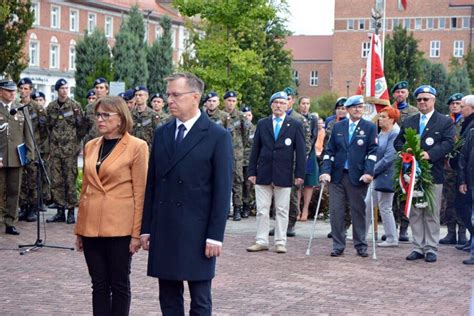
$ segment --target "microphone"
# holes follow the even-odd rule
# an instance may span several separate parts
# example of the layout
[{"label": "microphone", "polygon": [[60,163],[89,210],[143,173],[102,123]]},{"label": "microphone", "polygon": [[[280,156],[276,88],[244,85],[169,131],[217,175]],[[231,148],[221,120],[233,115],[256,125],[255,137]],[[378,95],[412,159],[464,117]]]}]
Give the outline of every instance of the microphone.
[{"label": "microphone", "polygon": [[10,115],[16,115],[14,114],[18,113],[18,111],[24,111],[24,107],[25,108],[29,106],[29,104],[25,105],[22,105],[22,106],[10,109]]}]

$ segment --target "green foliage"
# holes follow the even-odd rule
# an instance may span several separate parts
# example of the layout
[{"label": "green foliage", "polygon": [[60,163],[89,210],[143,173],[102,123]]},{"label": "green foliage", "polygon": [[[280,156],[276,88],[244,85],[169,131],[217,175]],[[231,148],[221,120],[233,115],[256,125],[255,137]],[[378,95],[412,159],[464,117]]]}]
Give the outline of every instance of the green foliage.
[{"label": "green foliage", "polygon": [[126,21],[126,27],[128,31],[129,31],[137,37],[139,41],[143,48],[146,46],[145,37],[145,22],[142,14],[139,9],[138,5],[133,5],[130,10],[128,17]]},{"label": "green foliage", "polygon": [[0,75],[6,75],[14,80],[18,80],[22,71],[27,67],[26,57],[23,48],[25,44],[27,31],[30,29],[34,21],[34,16],[31,10],[31,1],[13,0],[1,1],[0,6]]},{"label": "green foliage", "polygon": [[422,75],[422,67],[423,53],[418,48],[418,40],[414,39],[412,31],[410,33],[404,28],[400,26],[393,30],[392,36],[387,36],[385,42],[384,65],[384,71],[389,89],[398,81],[405,80],[409,83],[409,87],[412,88],[416,87],[424,83],[420,79]]},{"label": "green foliage", "polygon": [[163,32],[162,37],[154,42],[153,45],[148,48],[147,60],[149,73],[148,88],[152,93],[160,92],[164,93],[166,90],[166,83],[163,78],[173,73],[173,62],[172,57],[173,55],[171,27],[171,19],[167,16],[163,16],[160,22]]},{"label": "green foliage", "polygon": [[317,100],[314,106],[312,102],[311,108],[311,112],[317,112],[321,118],[326,118],[334,114],[334,106],[337,100],[338,96],[338,94],[334,92],[326,92],[321,95],[321,96],[317,98]]},{"label": "green foliage", "polygon": [[451,63],[451,67],[447,79],[447,83],[446,94],[447,98],[455,93],[462,93],[465,95],[470,94],[471,87],[468,70],[466,65],[462,65],[457,62],[455,63]]},{"label": "green foliage", "polygon": [[76,191],[78,196],[80,196],[82,188],[83,178],[83,170],[82,168],[78,168],[78,174],[76,180]]},{"label": "green foliage", "polygon": [[470,88],[471,93],[474,93],[474,53],[470,48],[468,52],[464,57],[464,63],[466,66],[469,75],[471,90]]},{"label": "green foliage", "polygon": [[93,88],[94,80],[102,76],[110,82],[113,78],[112,65],[112,61],[110,56],[110,52],[107,39],[104,34],[100,29],[96,28],[92,34],[85,33],[84,39],[79,40],[76,46],[76,69],[75,74],[76,86],[75,99],[83,105],[87,104],[86,96],[89,89]]},{"label": "green foliage", "polygon": [[424,76],[422,84],[429,84],[437,90],[436,102],[435,106],[437,111],[446,114],[448,113],[448,107],[446,103],[449,96],[447,94],[447,73],[445,68],[443,64],[437,63],[432,63],[427,60],[422,64],[423,72]]}]

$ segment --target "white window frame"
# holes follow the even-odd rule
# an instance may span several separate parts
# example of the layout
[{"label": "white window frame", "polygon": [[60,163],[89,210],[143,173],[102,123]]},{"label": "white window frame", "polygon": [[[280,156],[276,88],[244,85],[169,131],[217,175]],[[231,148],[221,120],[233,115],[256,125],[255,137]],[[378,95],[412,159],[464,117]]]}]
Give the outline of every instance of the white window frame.
[{"label": "white window frame", "polygon": [[49,67],[51,69],[59,69],[60,61],[60,47],[57,38],[53,36],[51,40],[50,46]]},{"label": "white window frame", "polygon": [[353,19],[349,19],[348,21],[347,19],[346,28],[348,30],[355,30],[355,25],[354,25],[355,23]]},{"label": "white window frame", "polygon": [[[92,13],[88,12],[87,25],[87,29],[89,33],[92,33],[95,29],[97,26],[97,15],[96,13]],[[94,25],[90,24],[93,22]]]},{"label": "white window frame", "polygon": [[462,20],[462,28],[465,29],[469,29],[470,27],[470,17],[463,17]]},{"label": "white window frame", "polygon": [[364,58],[368,58],[368,56],[370,53],[370,42],[362,42],[361,49],[361,57]]},{"label": "white window frame", "polygon": [[440,56],[440,52],[441,42],[438,40],[432,40],[434,41],[430,41],[430,58],[439,58]]},{"label": "white window frame", "polygon": [[415,30],[419,30],[423,29],[423,27],[422,18],[415,18],[415,21],[414,26]]},{"label": "white window frame", "polygon": [[31,3],[31,11],[33,12],[34,20],[33,25],[35,26],[39,26],[40,24],[40,3],[35,1]]},{"label": "white window frame", "polygon": [[[460,22],[457,17],[452,17],[449,19],[450,23],[450,28],[452,29],[456,29],[460,28],[460,24],[461,20]],[[453,21],[455,21],[455,25],[453,25]]]},{"label": "white window frame", "polygon": [[444,18],[439,18],[438,21],[438,29],[446,29],[446,18],[442,17]]},{"label": "white window frame", "polygon": [[108,38],[113,38],[113,17],[111,16],[105,16],[104,29],[105,36]]},{"label": "white window frame", "polygon": [[392,30],[393,26],[392,20],[390,19],[386,19],[385,24],[386,30]]},{"label": "white window frame", "polygon": [[464,41],[462,40],[455,40],[453,43],[453,56],[457,58],[462,58],[464,55]]},{"label": "white window frame", "polygon": [[298,70],[296,70],[294,69],[292,73],[293,78],[294,82],[299,82],[299,74]]},{"label": "white window frame", "polygon": [[405,18],[404,21],[404,28],[408,30],[411,29],[411,19],[409,18]]},{"label": "white window frame", "polygon": [[359,19],[358,22],[358,29],[361,30],[366,30],[366,20],[364,19]]},{"label": "white window frame", "polygon": [[392,28],[394,29],[399,26],[400,26],[401,22],[401,19],[397,18],[393,18],[392,21]]},{"label": "white window frame", "polygon": [[37,67],[39,66],[39,62],[40,44],[35,33],[31,33],[30,37],[29,46],[29,66]]},{"label": "white window frame", "polygon": [[69,52],[69,70],[73,71],[76,70],[76,42],[73,40],[70,41]]},{"label": "white window frame", "polygon": [[163,35],[163,30],[161,26],[160,25],[156,25],[155,30],[155,39],[160,39]]},{"label": "white window frame", "polygon": [[79,10],[75,9],[70,9],[69,20],[69,28],[71,32],[78,32],[79,30]]},{"label": "white window frame", "polygon": [[172,42],[172,46],[173,50],[178,50],[178,43],[179,43],[176,38],[177,36],[178,31],[179,31],[177,27],[173,26],[172,25],[171,32]]},{"label": "white window frame", "polygon": [[61,22],[61,18],[60,20],[61,14],[61,6],[51,5],[50,19],[51,19],[50,24],[51,28],[58,29],[60,28]]},{"label": "white window frame", "polygon": [[310,72],[309,85],[312,86],[318,86],[318,72],[317,70],[313,70]]},{"label": "white window frame", "polygon": [[[434,19],[432,18],[427,18],[426,23],[426,29],[434,29]],[[430,23],[431,21],[431,25],[430,27]]]}]

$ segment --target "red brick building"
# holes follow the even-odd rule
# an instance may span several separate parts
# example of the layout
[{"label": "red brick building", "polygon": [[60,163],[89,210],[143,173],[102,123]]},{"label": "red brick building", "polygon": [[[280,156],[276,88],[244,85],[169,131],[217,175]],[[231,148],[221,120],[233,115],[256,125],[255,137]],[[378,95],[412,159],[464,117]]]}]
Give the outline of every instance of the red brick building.
[{"label": "red brick building", "polygon": [[122,21],[129,11],[132,5],[137,4],[144,15],[147,40],[150,44],[161,35],[162,30],[159,24],[159,18],[166,14],[172,19],[172,24],[174,55],[175,62],[179,61],[181,54],[184,49],[184,41],[187,36],[187,32],[184,28],[182,18],[171,7],[169,1],[149,0],[105,0],[85,1],[73,0],[69,1],[51,0],[32,0],[32,9],[35,15],[34,27],[27,33],[27,42],[25,46],[26,53],[29,58],[29,67],[25,69],[21,76],[31,78],[36,89],[45,93],[48,101],[55,98],[54,84],[60,78],[68,79],[73,94],[75,83],[74,77],[75,65],[75,46],[78,40],[82,38],[86,30],[90,32],[97,28],[102,29],[108,39],[111,49],[115,43],[115,36],[119,30]]}]

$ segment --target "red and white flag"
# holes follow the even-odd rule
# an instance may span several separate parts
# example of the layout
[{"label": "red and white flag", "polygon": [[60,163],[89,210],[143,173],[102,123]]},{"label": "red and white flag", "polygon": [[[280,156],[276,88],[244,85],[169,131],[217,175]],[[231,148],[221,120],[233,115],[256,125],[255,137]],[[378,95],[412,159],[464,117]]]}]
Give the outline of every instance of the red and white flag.
[{"label": "red and white flag", "polygon": [[368,55],[365,76],[365,87],[364,100],[368,103],[374,104],[376,109],[377,113],[383,108],[390,105],[389,94],[381,60],[381,48],[382,42],[377,34],[371,34],[370,54]]},{"label": "red and white flag", "polygon": [[407,0],[398,0],[398,8],[400,11],[404,11],[407,10]]}]

